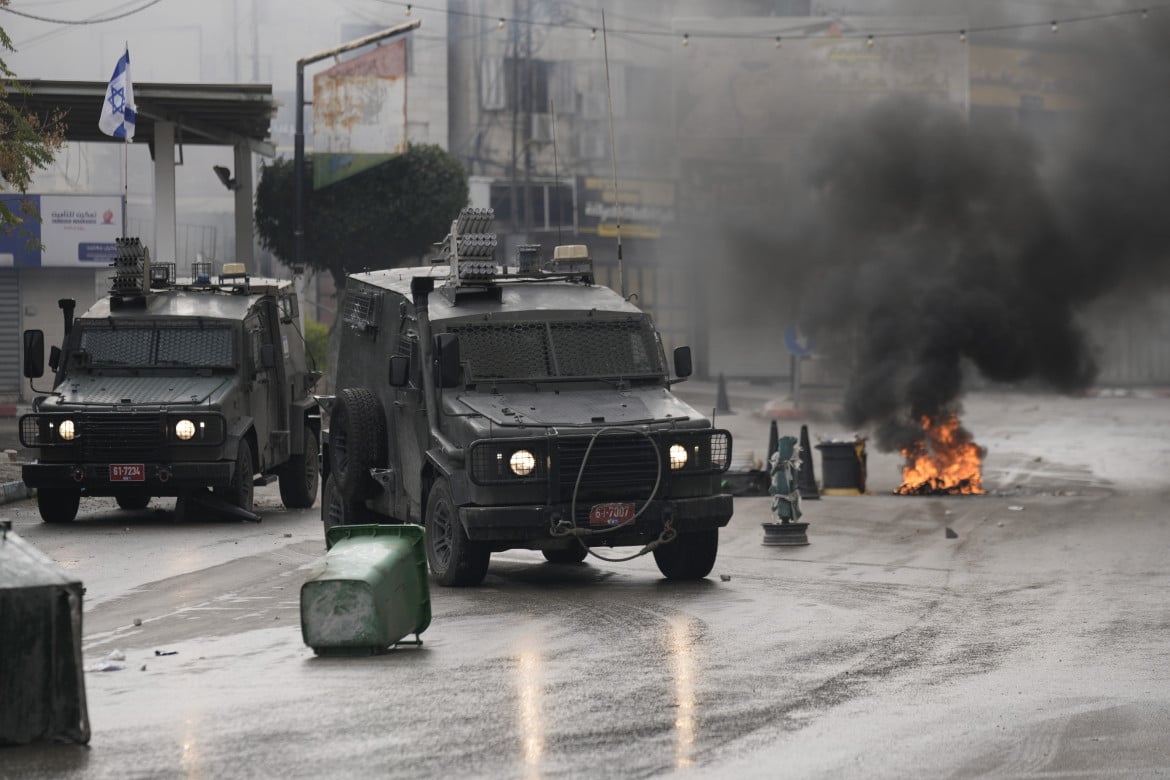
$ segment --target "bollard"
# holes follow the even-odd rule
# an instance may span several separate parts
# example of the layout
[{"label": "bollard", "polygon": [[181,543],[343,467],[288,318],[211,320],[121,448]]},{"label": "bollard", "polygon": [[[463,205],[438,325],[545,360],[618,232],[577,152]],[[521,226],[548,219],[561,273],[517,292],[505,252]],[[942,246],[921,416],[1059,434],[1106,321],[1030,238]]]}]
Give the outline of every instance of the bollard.
[{"label": "bollard", "polygon": [[802,499],[813,500],[820,500],[820,495],[816,480],[807,425],[802,425],[800,435],[800,467],[797,480],[800,494]]},{"label": "bollard", "polygon": [[722,371],[718,376],[716,407],[716,411],[722,413],[731,413],[724,376]]},{"label": "bollard", "polygon": [[769,439],[767,451],[766,463],[770,465],[773,455],[779,450],[779,443],[778,426],[776,420],[772,420],[770,424],[769,433]]}]

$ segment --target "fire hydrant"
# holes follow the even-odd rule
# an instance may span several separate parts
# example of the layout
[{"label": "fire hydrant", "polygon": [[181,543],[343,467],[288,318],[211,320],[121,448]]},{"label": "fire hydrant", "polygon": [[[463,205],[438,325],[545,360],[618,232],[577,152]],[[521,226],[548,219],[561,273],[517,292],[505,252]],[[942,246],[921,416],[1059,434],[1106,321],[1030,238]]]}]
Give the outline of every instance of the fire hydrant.
[{"label": "fire hydrant", "polygon": [[771,546],[799,546],[808,545],[807,531],[808,523],[798,521],[802,515],[798,475],[801,466],[800,445],[795,436],[779,437],[777,449],[769,458],[771,481],[769,492],[772,496],[772,510],[779,522],[762,523],[765,532],[763,544]]}]

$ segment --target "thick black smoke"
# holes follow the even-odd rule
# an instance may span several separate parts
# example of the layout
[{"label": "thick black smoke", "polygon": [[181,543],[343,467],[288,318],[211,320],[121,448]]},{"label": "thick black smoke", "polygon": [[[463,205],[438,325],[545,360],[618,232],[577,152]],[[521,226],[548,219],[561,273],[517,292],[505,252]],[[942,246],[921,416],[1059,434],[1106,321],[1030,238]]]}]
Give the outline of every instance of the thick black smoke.
[{"label": "thick black smoke", "polygon": [[1170,13],[1150,14],[1148,21],[1130,17],[1061,40],[1080,80],[1083,103],[1046,132],[1024,131],[1013,121],[962,117],[952,108],[910,98],[892,98],[821,132],[807,150],[799,182],[804,216],[785,241],[784,254],[800,258],[808,272],[801,278],[802,322],[819,345],[835,344],[849,352],[852,368],[845,409],[849,424],[876,429],[879,445],[895,448],[920,435],[916,420],[956,407],[966,362],[988,379],[1003,382],[1037,381],[1067,393],[1086,387],[1095,377],[1095,365],[1087,336],[1078,328],[1076,315],[1086,304],[1124,285],[1145,289],[1165,283],[1170,269],[1170,51]]}]

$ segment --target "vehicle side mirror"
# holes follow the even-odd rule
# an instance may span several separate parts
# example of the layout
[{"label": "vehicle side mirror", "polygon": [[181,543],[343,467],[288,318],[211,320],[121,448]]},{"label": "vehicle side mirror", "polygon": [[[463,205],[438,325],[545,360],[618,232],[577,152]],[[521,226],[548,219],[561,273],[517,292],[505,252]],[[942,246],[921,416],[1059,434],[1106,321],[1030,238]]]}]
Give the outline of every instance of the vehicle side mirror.
[{"label": "vehicle side mirror", "polygon": [[284,299],[285,305],[285,316],[281,319],[286,322],[291,322],[299,317],[299,312],[298,297],[295,295],[289,295]]},{"label": "vehicle side mirror", "polygon": [[62,352],[58,346],[51,346],[49,353],[48,364],[50,368],[54,373],[59,369]]},{"label": "vehicle side mirror", "polygon": [[458,337],[449,333],[442,333],[435,336],[433,349],[435,378],[436,385],[441,388],[449,388],[459,386],[461,378],[461,357]]},{"label": "vehicle side mirror", "polygon": [[23,337],[24,357],[23,370],[24,376],[31,379],[43,377],[44,371],[44,334],[42,330],[36,329],[24,330]]},{"label": "vehicle side mirror", "polygon": [[688,378],[693,372],[693,368],[691,348],[687,346],[676,347],[673,353],[674,364],[676,376],[680,378]]},{"label": "vehicle side mirror", "polygon": [[410,361],[408,357],[400,355],[395,355],[390,357],[389,368],[389,385],[392,387],[404,387],[409,384],[410,372]]},{"label": "vehicle side mirror", "polygon": [[275,356],[275,347],[271,344],[265,344],[261,346],[260,355],[260,360],[261,366],[265,369],[271,369],[276,365]]}]

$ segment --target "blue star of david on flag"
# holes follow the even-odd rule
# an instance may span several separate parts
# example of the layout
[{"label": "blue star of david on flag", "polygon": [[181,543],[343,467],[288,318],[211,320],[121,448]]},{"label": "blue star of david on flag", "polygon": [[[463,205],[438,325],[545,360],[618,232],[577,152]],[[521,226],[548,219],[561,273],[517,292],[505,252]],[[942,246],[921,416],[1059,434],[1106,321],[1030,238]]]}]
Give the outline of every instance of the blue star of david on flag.
[{"label": "blue star of david on flag", "polygon": [[105,134],[128,141],[133,139],[135,128],[136,116],[130,72],[129,49],[119,58],[109,82],[99,121],[99,128]]}]

